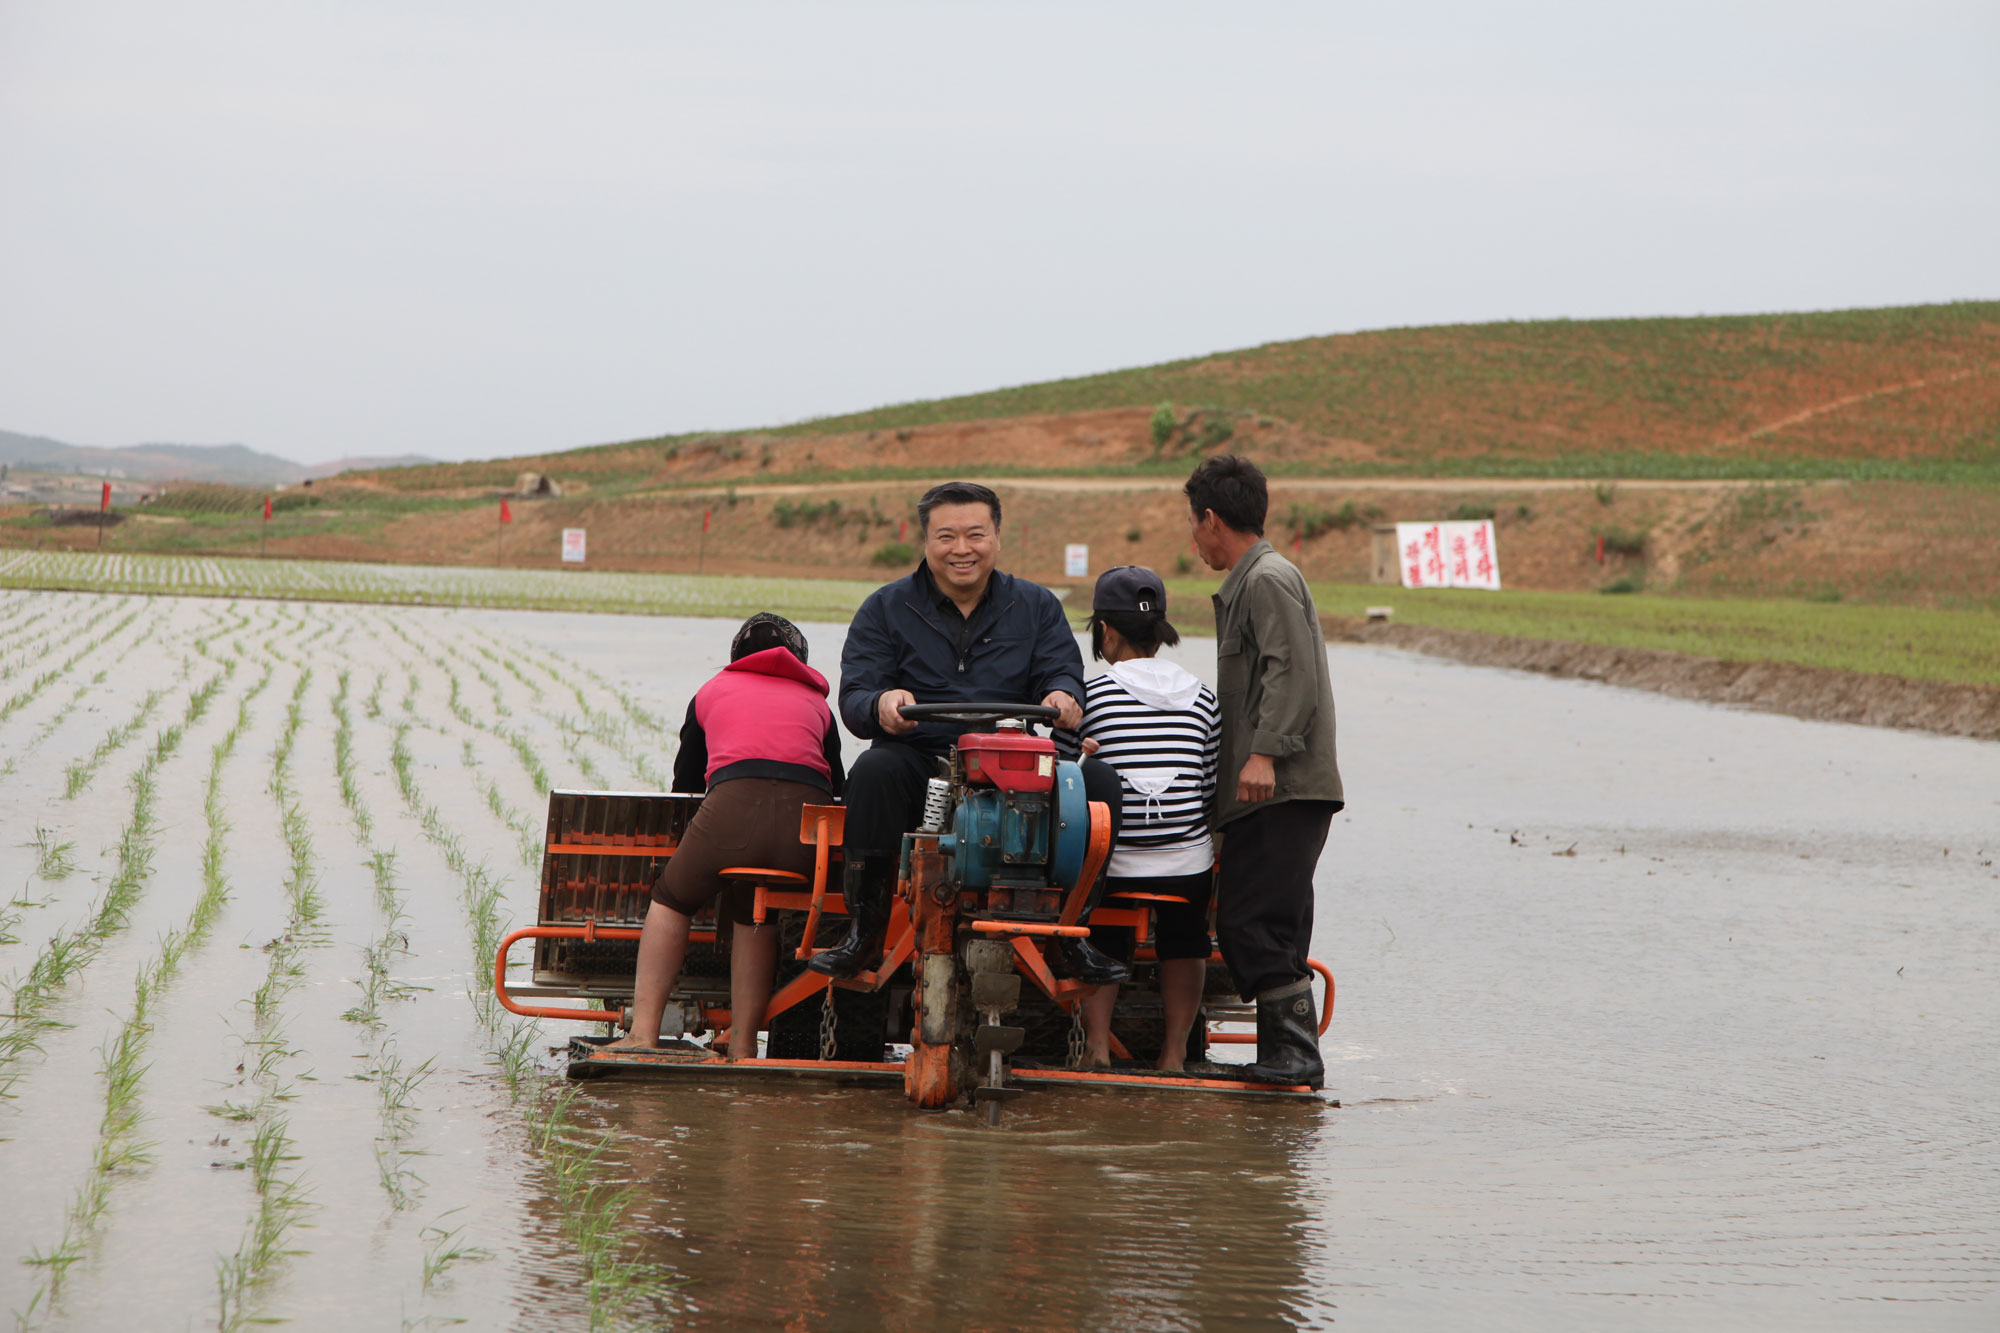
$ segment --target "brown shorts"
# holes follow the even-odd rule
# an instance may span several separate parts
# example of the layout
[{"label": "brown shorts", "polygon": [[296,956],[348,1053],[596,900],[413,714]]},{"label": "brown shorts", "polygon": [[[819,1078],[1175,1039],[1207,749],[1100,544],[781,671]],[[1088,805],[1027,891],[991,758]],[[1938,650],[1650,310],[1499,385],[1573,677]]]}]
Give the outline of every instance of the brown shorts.
[{"label": "brown shorts", "polygon": [[[793,871],[811,878],[815,848],[799,839],[802,806],[831,803],[829,793],[813,785],[766,778],[737,778],[724,781],[709,791],[652,890],[652,900],[689,916],[699,912],[731,886],[719,877],[723,868],[752,867]],[[754,894],[748,888],[729,892],[723,908],[732,921],[748,926],[753,920]]]}]

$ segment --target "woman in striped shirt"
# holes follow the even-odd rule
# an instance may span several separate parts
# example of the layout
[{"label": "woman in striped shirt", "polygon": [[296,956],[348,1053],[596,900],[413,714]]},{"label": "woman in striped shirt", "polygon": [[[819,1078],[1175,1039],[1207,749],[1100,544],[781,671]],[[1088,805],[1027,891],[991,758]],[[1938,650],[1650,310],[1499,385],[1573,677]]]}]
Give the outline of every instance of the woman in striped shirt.
[{"label": "woman in striped shirt", "polygon": [[[1105,572],[1096,583],[1090,624],[1094,656],[1110,669],[1086,682],[1078,749],[1111,765],[1120,775],[1126,815],[1108,863],[1108,893],[1135,892],[1185,898],[1186,903],[1155,903],[1155,939],[1165,1020],[1165,1040],[1155,1066],[1163,1070],[1182,1069],[1190,1030],[1199,1010],[1211,945],[1208,928],[1214,849],[1209,830],[1215,806],[1220,720],[1216,697],[1205,684],[1176,664],[1154,657],[1160,646],[1177,644],[1180,636],[1166,619],[1164,586],[1156,572],[1125,565]],[[1110,1023],[1118,987],[1102,985],[1085,1000],[1086,1065],[1108,1066]],[[1132,956],[1132,931],[1104,928],[1094,934],[1108,953]]]}]

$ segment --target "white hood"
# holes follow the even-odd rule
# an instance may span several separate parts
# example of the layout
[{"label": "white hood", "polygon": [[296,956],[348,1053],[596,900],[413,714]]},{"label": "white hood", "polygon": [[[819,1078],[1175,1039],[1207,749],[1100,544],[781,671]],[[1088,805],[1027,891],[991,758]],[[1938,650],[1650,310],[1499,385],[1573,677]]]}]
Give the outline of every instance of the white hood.
[{"label": "white hood", "polygon": [[1157,658],[1134,658],[1114,664],[1108,668],[1108,674],[1141,702],[1160,710],[1185,711],[1194,705],[1201,687],[1201,681],[1178,664]]}]

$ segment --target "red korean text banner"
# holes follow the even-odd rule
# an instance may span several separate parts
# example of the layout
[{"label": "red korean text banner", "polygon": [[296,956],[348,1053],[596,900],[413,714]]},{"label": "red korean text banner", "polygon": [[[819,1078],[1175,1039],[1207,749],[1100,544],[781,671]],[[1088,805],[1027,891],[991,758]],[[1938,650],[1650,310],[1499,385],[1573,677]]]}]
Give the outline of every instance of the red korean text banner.
[{"label": "red korean text banner", "polygon": [[1452,587],[1499,590],[1501,586],[1494,530],[1491,520],[1396,524],[1402,587],[1433,588]]}]

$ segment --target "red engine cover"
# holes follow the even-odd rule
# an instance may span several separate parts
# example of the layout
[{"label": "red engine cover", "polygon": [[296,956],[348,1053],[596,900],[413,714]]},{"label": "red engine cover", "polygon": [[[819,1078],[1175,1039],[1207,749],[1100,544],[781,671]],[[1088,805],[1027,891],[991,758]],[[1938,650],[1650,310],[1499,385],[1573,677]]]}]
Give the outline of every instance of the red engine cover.
[{"label": "red engine cover", "polygon": [[1045,792],[1053,789],[1057,749],[1050,739],[1017,733],[1000,732],[988,734],[968,734],[961,737],[957,748],[968,784],[991,785],[1008,791]]}]

